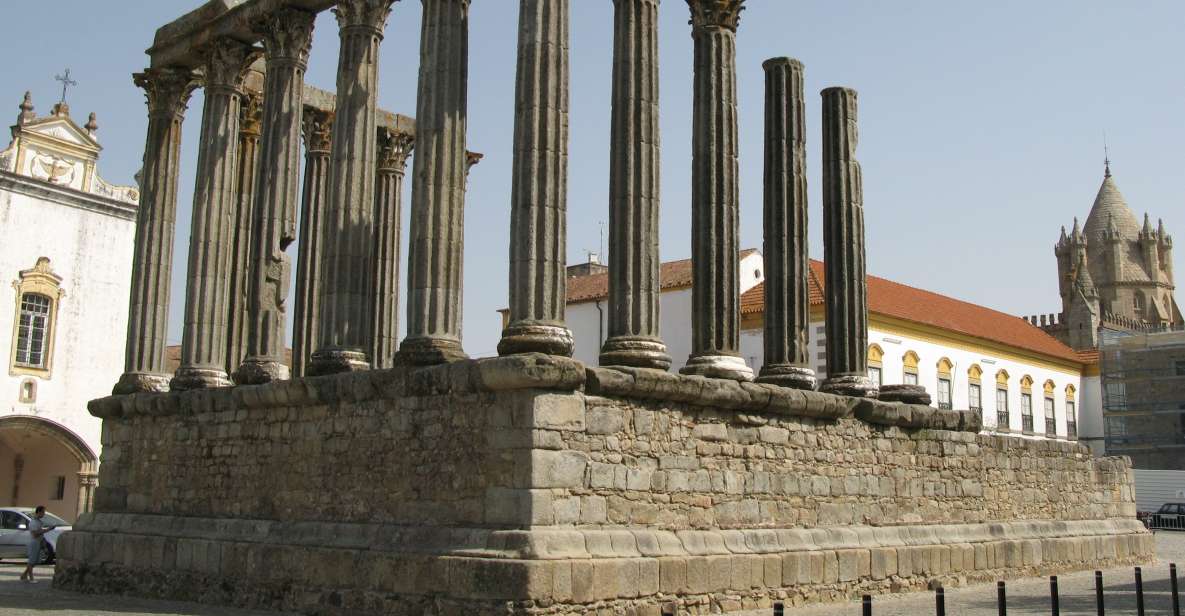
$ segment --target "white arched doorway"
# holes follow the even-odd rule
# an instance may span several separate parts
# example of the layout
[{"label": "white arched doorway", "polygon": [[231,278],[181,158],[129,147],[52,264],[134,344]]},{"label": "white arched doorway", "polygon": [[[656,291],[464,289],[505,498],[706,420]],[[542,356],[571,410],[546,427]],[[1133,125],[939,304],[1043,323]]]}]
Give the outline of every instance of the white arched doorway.
[{"label": "white arched doorway", "polygon": [[88,445],[76,434],[61,424],[40,417],[25,415],[12,415],[0,418],[0,506],[15,506],[30,507],[43,504],[53,513],[72,522],[81,514],[91,509],[97,476],[98,458]]}]

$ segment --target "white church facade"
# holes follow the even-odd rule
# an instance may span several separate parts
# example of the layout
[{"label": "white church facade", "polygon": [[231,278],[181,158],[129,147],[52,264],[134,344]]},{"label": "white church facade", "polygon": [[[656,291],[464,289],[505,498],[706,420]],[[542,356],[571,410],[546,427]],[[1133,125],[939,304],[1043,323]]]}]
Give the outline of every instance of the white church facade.
[{"label": "white church facade", "polygon": [[97,126],[93,113],[84,127],[74,123],[64,102],[54,106],[52,114],[38,118],[27,92],[8,147],[0,152],[0,280],[0,329],[9,339],[0,341],[6,351],[7,365],[0,378],[0,506],[30,506],[41,504],[69,521],[88,509],[96,478],[102,421],[88,414],[87,401],[107,394],[122,370],[138,188],[107,184],[98,174],[96,164],[101,148],[96,138]]},{"label": "white church facade", "polygon": [[[1076,351],[1022,318],[869,275],[868,280],[869,332],[869,376],[879,384],[915,383],[926,388],[936,406],[981,411],[986,431],[1012,434],[1028,438],[1080,440],[1094,448],[1103,431],[1097,353]],[[575,358],[596,366],[600,345],[606,335],[607,274],[604,266],[593,264],[570,267],[566,319],[575,339]],[[672,372],[684,366],[691,349],[691,261],[666,262],[661,266],[660,331],[672,359]],[[763,350],[763,262],[760,252],[749,249],[740,254],[741,331],[740,354],[755,373],[761,369]],[[826,372],[823,296],[824,273],[821,261],[810,262],[811,325],[808,332],[812,367],[822,378]]]}]

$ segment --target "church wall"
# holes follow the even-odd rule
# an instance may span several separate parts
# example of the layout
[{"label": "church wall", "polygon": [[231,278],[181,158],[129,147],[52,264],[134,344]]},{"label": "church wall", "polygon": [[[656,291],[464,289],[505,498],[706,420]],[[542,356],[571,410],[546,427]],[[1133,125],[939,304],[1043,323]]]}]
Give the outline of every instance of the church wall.
[{"label": "church wall", "polygon": [[[0,188],[0,351],[7,362],[12,349],[17,298],[12,282],[18,280],[20,271],[32,268],[39,257],[49,257],[53,272],[62,278],[63,296],[59,301],[51,372],[48,379],[11,374],[11,366],[0,373],[0,414],[32,414],[57,422],[80,436],[97,454],[100,442],[100,422],[85,411],[88,400],[107,394],[122,371],[134,232],[134,214],[129,209],[120,215],[57,202],[18,190]],[[22,404],[18,396],[21,382],[32,377],[36,382],[36,401]]]}]

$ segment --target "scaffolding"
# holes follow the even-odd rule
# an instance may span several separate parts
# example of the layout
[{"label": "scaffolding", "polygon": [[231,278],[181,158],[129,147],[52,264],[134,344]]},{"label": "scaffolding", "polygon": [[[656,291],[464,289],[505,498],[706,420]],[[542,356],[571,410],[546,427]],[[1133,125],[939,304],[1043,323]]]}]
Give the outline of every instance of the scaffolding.
[{"label": "scaffolding", "polygon": [[1100,335],[1100,364],[1106,452],[1110,455],[1126,455],[1131,457],[1135,468],[1154,469],[1185,469],[1185,331],[1138,332],[1103,330]]}]

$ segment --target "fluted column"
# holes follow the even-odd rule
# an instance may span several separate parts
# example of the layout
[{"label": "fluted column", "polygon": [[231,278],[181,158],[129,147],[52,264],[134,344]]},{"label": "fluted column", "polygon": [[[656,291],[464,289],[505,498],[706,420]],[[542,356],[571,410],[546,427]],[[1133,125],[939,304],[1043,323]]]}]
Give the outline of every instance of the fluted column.
[{"label": "fluted column", "polygon": [[135,232],[124,372],[113,389],[115,394],[168,390],[169,375],[165,374],[165,356],[176,211],[177,188],[183,119],[189,97],[200,82],[192,70],[180,68],[151,68],[134,76],[134,83],[145,91],[149,115],[143,163],[143,175]]},{"label": "fluted column", "polygon": [[737,105],[736,96],[735,36],[744,0],[687,0],[691,10],[694,52],[693,103],[692,240],[692,353],[681,373],[751,381],[754,375],[739,354],[739,190]]},{"label": "fluted column", "polygon": [[373,368],[385,369],[393,366],[398,340],[398,298],[400,271],[400,235],[402,215],[402,191],[406,162],[413,149],[415,139],[413,135],[382,128],[378,136],[378,162],[376,172],[375,213],[374,288],[374,321],[371,353]]},{"label": "fluted column", "polygon": [[410,365],[430,365],[466,358],[461,343],[461,313],[464,206],[467,160],[465,141],[467,110],[468,0],[422,0],[423,8],[416,123],[416,151],[413,168],[409,245],[407,317],[407,334],[396,355],[396,363]]},{"label": "fluted column", "polygon": [[823,192],[826,313],[825,319],[827,376],[820,390],[855,396],[877,397],[877,389],[868,377],[866,359],[868,340],[867,326],[866,277],[861,168],[855,157],[858,138],[857,123],[857,92],[846,88],[829,88],[822,91],[823,145]]},{"label": "fluted column", "polygon": [[262,140],[259,162],[260,175],[267,180],[258,184],[255,191],[247,291],[248,318],[245,357],[234,375],[237,383],[259,383],[288,378],[289,369],[285,362],[285,335],[291,268],[290,258],[285,251],[296,238],[297,205],[300,163],[300,146],[304,77],[316,14],[287,7],[270,15],[255,27],[263,39],[266,64],[262,121]]},{"label": "fluted column", "polygon": [[308,374],[328,374],[369,368],[373,301],[372,247],[374,238],[374,192],[377,132],[377,86],[379,47],[393,0],[339,0],[334,10],[339,24],[341,42],[337,76],[337,95],[327,207],[322,225],[321,285],[317,319],[317,345],[308,368]]},{"label": "fluted column", "polygon": [[243,78],[255,54],[252,47],[232,39],[224,38],[212,41],[207,51],[205,99],[196,176],[187,279],[184,326],[180,366],[170,384],[174,390],[222,386],[230,384],[226,369],[229,274],[231,261],[238,166],[239,126]]},{"label": "fluted column", "polygon": [[564,322],[566,299],[566,225],[569,71],[569,0],[521,0],[520,4],[512,171],[509,297],[509,322],[498,345],[499,355],[533,352],[570,356],[574,346],[571,332]]},{"label": "fluted column", "polygon": [[803,66],[799,61],[786,58],[772,58],[763,64],[765,75],[764,229],[764,358],[758,381],[801,389],[814,389],[817,383],[814,371],[809,367],[808,327],[810,307],[808,285],[809,268],[807,224],[808,218],[806,166],[805,109],[803,90]]},{"label": "fluted column", "polygon": [[609,366],[632,366],[666,370],[672,362],[659,335],[660,260],[659,249],[660,159],[658,39],[658,0],[615,0],[610,161],[608,336],[601,349],[599,364]]},{"label": "fluted column", "polygon": [[245,92],[240,107],[239,149],[233,238],[228,301],[227,362],[228,373],[236,369],[246,352],[248,321],[248,280],[254,195],[256,186],[259,154],[258,147],[261,133],[262,97],[261,93]]},{"label": "fluted column", "polygon": [[320,279],[320,260],[324,213],[326,208],[332,135],[333,113],[307,107],[303,110],[302,131],[305,148],[304,174],[297,255],[296,296],[294,312],[292,372],[296,376],[304,376],[312,352],[316,347],[317,308],[319,301]]}]

